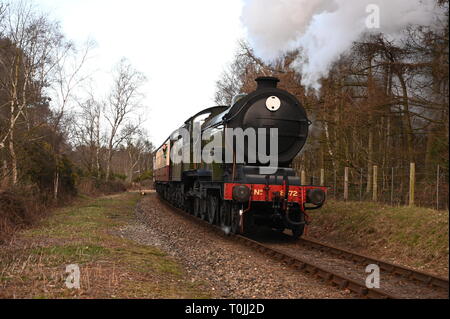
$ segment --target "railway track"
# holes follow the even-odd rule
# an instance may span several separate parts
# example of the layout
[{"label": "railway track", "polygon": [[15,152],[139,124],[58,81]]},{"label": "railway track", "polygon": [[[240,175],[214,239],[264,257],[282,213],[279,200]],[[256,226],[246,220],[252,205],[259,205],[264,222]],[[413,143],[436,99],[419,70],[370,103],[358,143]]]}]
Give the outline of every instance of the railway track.
[{"label": "railway track", "polygon": [[308,238],[301,238],[299,242],[301,244],[317,250],[324,251],[334,254],[342,258],[344,258],[353,262],[365,265],[372,264],[377,264],[380,268],[382,270],[387,273],[423,283],[427,285],[444,289],[448,292],[449,286],[449,280],[447,279],[399,265],[377,259],[341,248],[330,245]]},{"label": "railway track", "polygon": [[400,297],[394,294],[385,291],[381,289],[368,289],[364,283],[356,281],[346,276],[337,273],[329,269],[323,268],[311,262],[294,255],[278,250],[246,237],[238,235],[232,235],[238,240],[244,244],[257,250],[262,253],[285,263],[292,267],[321,279],[328,283],[341,289],[347,289],[359,296],[371,299],[399,299]]},{"label": "railway track", "polygon": [[[369,289],[363,280],[358,280],[329,268],[321,266],[307,258],[303,258],[295,253],[291,253],[260,241],[244,236],[231,234],[232,238],[257,251],[286,264],[300,271],[314,276],[331,285],[340,289],[346,289],[361,297],[371,299],[399,299],[408,297],[384,290],[375,288]],[[440,289],[447,293],[448,299],[448,280],[398,265],[383,261],[319,242],[311,239],[303,238],[295,245],[302,245],[309,248],[330,254],[335,256],[361,265],[374,264],[379,265],[380,269],[396,276],[409,280],[413,280],[425,285]],[[171,209],[189,218],[198,224],[203,225],[212,226],[215,231],[224,235],[223,231],[220,227],[213,225],[190,214],[172,205],[160,197],[159,198],[162,204]]]}]

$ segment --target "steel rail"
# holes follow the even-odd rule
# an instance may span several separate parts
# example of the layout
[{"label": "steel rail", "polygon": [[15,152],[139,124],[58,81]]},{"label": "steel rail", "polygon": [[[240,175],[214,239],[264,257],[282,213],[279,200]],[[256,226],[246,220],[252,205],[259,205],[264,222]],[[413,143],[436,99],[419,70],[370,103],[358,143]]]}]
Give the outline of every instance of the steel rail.
[{"label": "steel rail", "polygon": [[299,243],[314,249],[331,253],[345,259],[361,264],[376,264],[383,270],[391,274],[399,276],[411,280],[415,280],[431,286],[442,288],[448,291],[449,287],[449,280],[444,278],[440,277],[403,266],[395,264],[358,253],[341,248],[317,241],[310,238],[304,237],[299,240]]},{"label": "steel rail", "polygon": [[397,296],[380,289],[375,288],[371,289],[367,288],[365,284],[354,280],[342,275],[337,274],[331,270],[323,268],[310,262],[282,251],[272,248],[243,236],[239,235],[233,235],[234,238],[248,246],[254,248],[258,251],[285,263],[299,270],[313,275],[324,280],[331,285],[336,286],[342,289],[347,289],[355,293],[360,296],[371,299],[401,299]]},{"label": "steel rail", "polygon": [[[375,299],[400,299],[400,297],[394,294],[385,291],[381,289],[373,288],[371,289],[367,288],[365,283],[359,282],[345,276],[335,273],[331,270],[323,268],[303,259],[267,246],[261,243],[240,235],[230,234],[230,237],[233,238],[249,247],[256,249],[257,251],[275,259],[303,272],[310,274],[322,279],[329,284],[340,289],[346,289],[364,298]],[[220,233],[225,235],[220,227],[213,225],[190,214],[181,209],[174,206],[170,203],[159,196],[160,202],[167,207],[189,218],[198,224],[212,226],[214,227],[211,228]]]}]

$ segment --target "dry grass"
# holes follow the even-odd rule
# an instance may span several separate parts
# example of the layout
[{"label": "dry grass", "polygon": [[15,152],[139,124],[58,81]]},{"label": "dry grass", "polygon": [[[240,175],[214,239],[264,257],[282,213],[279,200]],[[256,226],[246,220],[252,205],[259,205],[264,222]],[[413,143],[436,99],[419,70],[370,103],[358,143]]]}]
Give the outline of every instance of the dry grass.
[{"label": "dry grass", "polygon": [[18,230],[31,225],[36,222],[41,218],[45,217],[50,208],[45,206],[40,199],[39,195],[31,192],[29,193],[19,190],[14,190],[12,191],[4,191],[0,192],[0,244],[1,244],[10,240],[14,233]]},{"label": "dry grass", "polygon": [[313,219],[309,235],[314,238],[361,251],[366,254],[386,259],[415,268],[448,277],[449,229],[449,211],[439,211],[431,209],[418,207],[395,207],[369,202],[342,202],[330,201],[321,209],[310,213]]},{"label": "dry grass", "polygon": [[[202,287],[194,286],[185,280],[183,269],[170,257],[156,248],[139,245],[129,240],[116,236],[117,229],[126,225],[133,219],[133,209],[140,197],[138,194],[126,193],[118,195],[105,197],[98,199],[85,198],[80,200],[70,207],[58,210],[38,227],[23,231],[9,244],[0,247],[0,298],[202,298],[210,297],[201,291]],[[67,275],[64,270],[68,264],[79,264],[81,272],[81,290],[71,290],[66,288],[65,282]]]},{"label": "dry grass", "polygon": [[95,178],[83,177],[78,180],[76,185],[77,189],[80,194],[86,194],[92,196],[98,196],[123,192],[127,191],[128,185],[121,181],[105,181],[99,180]]}]

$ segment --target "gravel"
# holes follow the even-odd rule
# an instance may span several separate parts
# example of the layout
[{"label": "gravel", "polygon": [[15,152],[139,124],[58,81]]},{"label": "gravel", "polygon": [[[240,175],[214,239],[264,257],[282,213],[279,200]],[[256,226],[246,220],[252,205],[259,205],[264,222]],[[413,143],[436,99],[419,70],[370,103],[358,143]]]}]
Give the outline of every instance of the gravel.
[{"label": "gravel", "polygon": [[[270,232],[266,232],[261,234],[257,240],[268,246],[300,258],[306,261],[314,264],[318,264],[325,269],[331,269],[338,274],[345,276],[359,282],[364,282],[368,274],[364,271],[367,265],[362,265],[346,259],[338,257],[331,253],[314,249],[295,242],[289,242],[284,234]],[[448,299],[448,291],[438,288],[431,287],[421,282],[413,281],[403,277],[394,275],[381,271],[380,276],[380,289],[402,298],[419,299]]]},{"label": "gravel", "polygon": [[314,277],[302,273],[249,248],[224,235],[218,234],[213,228],[198,223],[164,205],[155,193],[151,193],[142,199],[136,209],[136,221],[120,230],[122,235],[141,244],[154,246],[159,248],[175,258],[185,268],[185,274],[191,282],[201,284],[209,289],[213,298],[248,299],[264,299],[271,298],[275,299],[338,298],[355,298],[354,294],[347,290],[341,290],[331,286]]}]

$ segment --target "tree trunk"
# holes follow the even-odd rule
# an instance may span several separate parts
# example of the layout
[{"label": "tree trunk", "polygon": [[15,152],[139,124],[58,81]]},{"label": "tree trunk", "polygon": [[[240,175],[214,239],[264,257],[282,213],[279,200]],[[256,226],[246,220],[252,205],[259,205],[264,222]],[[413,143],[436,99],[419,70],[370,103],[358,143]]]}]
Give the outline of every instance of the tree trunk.
[{"label": "tree trunk", "polygon": [[373,85],[372,62],[372,55],[369,59],[369,67],[368,74],[367,89],[368,93],[369,115],[369,120],[368,127],[369,131],[368,136],[368,143],[367,172],[367,182],[366,193],[370,193],[372,191],[373,181],[372,183],[373,165],[373,129],[374,119],[372,106],[373,104]]},{"label": "tree trunk", "polygon": [[59,169],[57,168],[55,173],[54,186],[54,194],[53,198],[56,204],[58,200],[59,184]]},{"label": "tree trunk", "polygon": [[96,151],[96,160],[97,176],[99,180],[101,178],[101,174],[100,159],[100,148],[101,147],[97,146]]},{"label": "tree trunk", "polygon": [[403,114],[402,119],[405,132],[404,133],[406,137],[407,154],[407,158],[409,162],[414,162],[413,145],[413,132],[411,122],[411,115],[409,111],[409,101],[406,83],[400,70],[399,72],[398,70],[397,75],[401,84],[403,97]]},{"label": "tree trunk", "polygon": [[110,178],[111,165],[112,155],[112,151],[110,148],[108,151],[106,166],[106,174],[105,178],[107,182]]},{"label": "tree trunk", "polygon": [[372,129],[369,129],[368,146],[368,156],[367,165],[368,169],[367,178],[367,184],[366,193],[370,193],[372,190],[372,184],[373,164],[373,134]]},{"label": "tree trunk", "polygon": [[17,184],[18,179],[17,162],[17,157],[15,152],[14,141],[14,131],[10,131],[9,142],[9,151],[11,159],[11,182],[13,186]]}]

